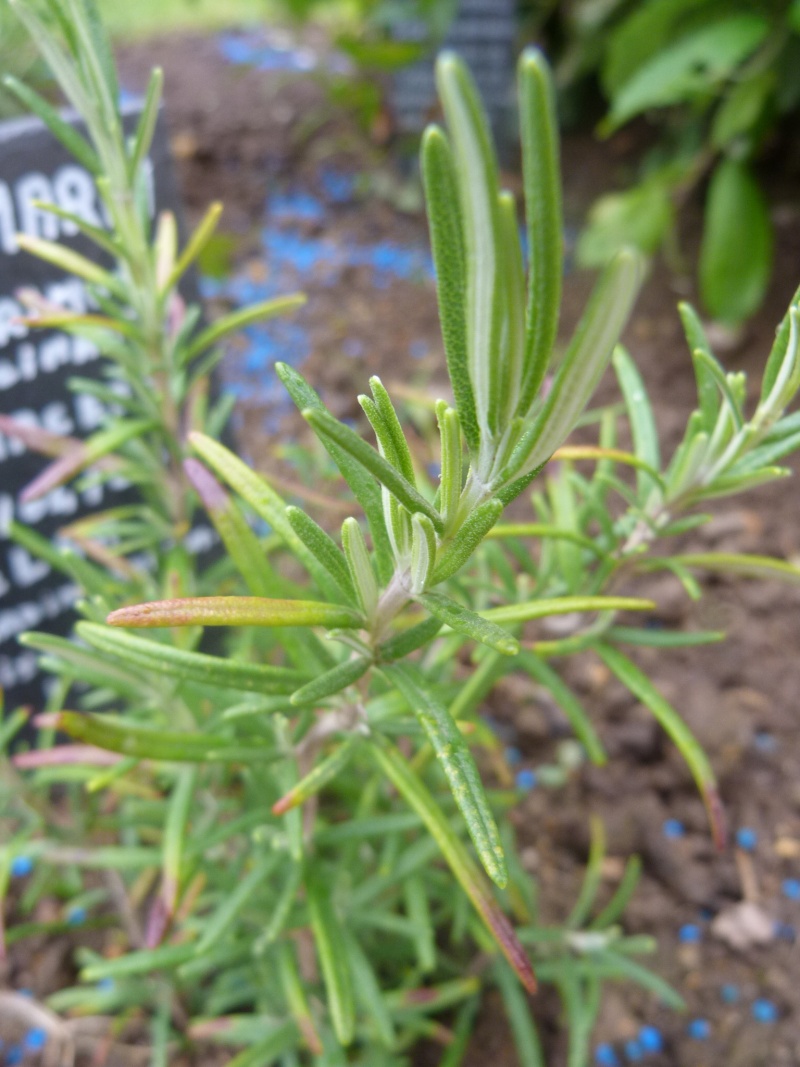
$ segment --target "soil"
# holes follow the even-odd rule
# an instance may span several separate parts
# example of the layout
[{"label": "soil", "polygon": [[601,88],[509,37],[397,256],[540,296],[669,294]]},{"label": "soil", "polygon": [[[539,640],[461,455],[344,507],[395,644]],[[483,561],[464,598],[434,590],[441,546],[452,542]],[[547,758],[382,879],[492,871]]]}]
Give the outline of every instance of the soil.
[{"label": "soil", "polygon": [[[659,603],[653,625],[726,629],[726,643],[689,650],[634,650],[636,660],[681,712],[715,766],[734,843],[720,854],[712,846],[704,809],[684,764],[645,710],[590,656],[579,658],[569,667],[569,680],[590,711],[611,757],[606,768],[581,765],[558,792],[540,786],[527,792],[515,814],[525,862],[538,882],[542,922],[562,921],[576,898],[587,857],[590,813],[605,822],[609,852],[603,867],[605,900],[617,883],[625,857],[638,852],[645,873],[622,922],[627,933],[654,935],[658,951],[646,962],[686,997],[686,1013],[673,1012],[628,984],[608,991],[595,1038],[613,1045],[621,1062],[643,1023],[661,1027],[666,1051],[647,1060],[656,1067],[788,1067],[800,1063],[800,957],[794,943],[800,908],[783,883],[800,875],[800,748],[798,738],[800,588],[767,582],[708,578],[702,582],[705,598],[693,604],[672,579],[639,580],[635,589]],[[215,197],[226,202],[223,229],[236,236],[236,276],[275,291],[302,285],[310,299],[297,328],[304,369],[339,416],[357,417],[355,398],[373,372],[386,381],[439,396],[445,387],[433,287],[424,265],[385,274],[348,254],[368,242],[422,248],[426,235],[421,215],[397,207],[413,199],[402,170],[393,170],[383,144],[385,115],[368,134],[328,102],[321,80],[235,66],[223,60],[216,40],[180,35],[121,50],[125,83],[135,90],[154,63],[166,69],[166,114],[190,221]],[[678,299],[693,296],[691,284],[658,264],[644,289],[626,337],[652,395],[666,455],[678,440],[694,401],[693,377],[675,306]],[[685,543],[696,550],[752,551],[800,560],[800,502],[790,480],[716,508],[714,520]],[[748,372],[754,390],[774,332],[800,276],[800,207],[783,192],[784,171],[775,179],[776,269],[769,299],[725,362]],[[291,224],[307,237],[348,253],[333,273],[328,262],[276,279],[264,257],[265,203],[284,189],[304,190],[326,206],[323,218],[312,211]],[[285,473],[275,449],[275,429],[297,434],[299,425],[273,403],[272,372],[251,353],[235,353],[225,383],[243,394],[238,431],[244,448],[257,464]],[[540,693],[509,681],[498,688],[486,709],[528,769],[552,762],[565,726]],[[568,233],[573,235],[594,195],[621,182],[633,146],[625,133],[601,147],[587,135],[566,138],[563,155]],[[512,1067],[517,1061],[501,1009],[484,1011],[467,1064]],[[745,900],[766,920],[763,945],[734,948],[718,931],[727,922],[742,934],[741,914],[730,910]],[[533,1004],[554,1067],[567,1063],[555,999],[546,995]],[[377,167],[382,181],[356,182],[354,197],[331,201],[320,168],[362,176]],[[571,272],[565,280],[564,333],[574,324],[590,284],[585,276]],[[689,212],[683,245],[691,262],[699,217],[696,205]],[[735,847],[735,833],[743,828],[756,831],[754,848]],[[774,1021],[756,1019],[763,999],[778,1010]],[[597,399],[610,400],[615,386],[606,379]],[[707,1020],[708,1037],[690,1023]],[[217,286],[214,299],[228,299],[224,287]]]}]

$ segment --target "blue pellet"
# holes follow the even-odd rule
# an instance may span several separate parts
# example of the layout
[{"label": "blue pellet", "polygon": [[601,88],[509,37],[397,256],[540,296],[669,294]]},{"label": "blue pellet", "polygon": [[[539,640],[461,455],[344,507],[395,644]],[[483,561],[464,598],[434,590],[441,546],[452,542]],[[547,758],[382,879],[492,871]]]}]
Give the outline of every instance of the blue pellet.
[{"label": "blue pellet", "polygon": [[48,1034],[46,1030],[42,1028],[33,1028],[26,1033],[23,1042],[25,1050],[33,1052],[43,1049],[47,1043],[48,1039]]},{"label": "blue pellet", "polygon": [[765,730],[758,730],[753,737],[753,743],[755,748],[762,753],[769,754],[775,752],[778,746],[778,742],[774,735]]},{"label": "blue pellet", "polygon": [[595,1050],[594,1059],[596,1067],[619,1067],[620,1062],[612,1045],[606,1043],[602,1043],[597,1046]]},{"label": "blue pellet", "polygon": [[711,1026],[708,1020],[702,1018],[698,1018],[691,1021],[687,1027],[687,1033],[689,1037],[695,1040],[707,1040],[711,1034]]},{"label": "blue pellet", "polygon": [[758,836],[756,831],[749,827],[742,827],[737,830],[736,837],[736,842],[739,848],[749,852],[754,851],[757,846],[758,840]]},{"label": "blue pellet", "polygon": [[720,996],[724,1003],[729,1004],[733,1004],[739,1001],[740,997],[740,991],[737,985],[730,983],[724,983],[720,990]]},{"label": "blue pellet", "polygon": [[15,1067],[22,1063],[24,1055],[23,1049],[21,1045],[16,1044],[9,1047],[5,1054],[5,1063],[6,1067]]},{"label": "blue pellet", "polygon": [[663,1051],[664,1045],[663,1035],[658,1027],[651,1025],[643,1025],[640,1029],[638,1035],[638,1041],[644,1052],[648,1054],[654,1054]]},{"label": "blue pellet", "polygon": [[530,791],[537,785],[537,777],[534,771],[529,769],[523,769],[516,774],[516,783],[518,788],[525,791]]},{"label": "blue pellet", "polygon": [[520,763],[522,758],[522,755],[519,749],[513,746],[508,746],[505,751],[505,757],[507,762],[511,765],[516,765]]},{"label": "blue pellet", "polygon": [[115,985],[114,979],[110,977],[106,977],[97,982],[97,990],[105,992],[109,992],[114,989]]},{"label": "blue pellet", "polygon": [[34,865],[32,858],[26,855],[18,855],[12,861],[10,870],[12,877],[24,877],[31,873]]},{"label": "blue pellet", "polygon": [[702,931],[700,927],[695,924],[690,923],[682,926],[679,931],[678,938],[681,943],[698,943],[702,938]]},{"label": "blue pellet", "polygon": [[795,901],[800,900],[800,880],[792,878],[783,880],[782,887],[783,894],[789,899]]},{"label": "blue pellet", "polygon": [[684,836],[685,832],[685,827],[679,820],[672,818],[665,820],[663,827],[663,832],[665,837],[672,839],[676,839]]},{"label": "blue pellet", "polygon": [[774,936],[779,940],[794,944],[797,938],[797,933],[796,929],[792,924],[780,921],[776,921],[774,925]]},{"label": "blue pellet", "polygon": [[759,998],[754,1001],[751,1009],[751,1013],[754,1019],[758,1022],[768,1024],[776,1022],[779,1016],[779,1012],[777,1006],[771,1001],[765,998]]},{"label": "blue pellet", "polygon": [[630,1062],[638,1062],[642,1060],[644,1056],[644,1051],[639,1041],[635,1039],[631,1039],[625,1042],[624,1049],[626,1059]]},{"label": "blue pellet", "polygon": [[86,908],[80,906],[76,906],[69,909],[66,916],[66,920],[69,925],[76,926],[80,925],[86,921],[88,915]]}]

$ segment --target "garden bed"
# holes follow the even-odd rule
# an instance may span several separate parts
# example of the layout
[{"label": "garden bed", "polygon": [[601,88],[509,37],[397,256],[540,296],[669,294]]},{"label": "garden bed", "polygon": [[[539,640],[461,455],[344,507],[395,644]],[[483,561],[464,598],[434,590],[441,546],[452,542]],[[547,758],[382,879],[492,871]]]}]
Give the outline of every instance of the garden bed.
[{"label": "garden bed", "polygon": [[[650,933],[659,940],[651,963],[687,1000],[687,1013],[678,1015],[629,985],[608,992],[597,1039],[612,1046],[620,1063],[626,1062],[626,1043],[637,1041],[642,1025],[658,1027],[664,1041],[663,1053],[627,1044],[627,1062],[699,1067],[780,1067],[800,1062],[800,955],[794,950],[795,928],[800,927],[800,750],[795,696],[800,692],[800,659],[793,653],[800,637],[800,588],[762,582],[707,579],[715,585],[698,607],[688,600],[675,579],[642,579],[635,585],[660,605],[651,625],[728,630],[725,644],[672,651],[639,649],[636,658],[679,710],[707,750],[720,780],[734,845],[721,856],[713,851],[702,804],[684,765],[650,716],[589,656],[570,666],[570,681],[589,709],[610,755],[608,767],[568,770],[566,785],[546,786],[569,734],[561,714],[528,681],[515,677],[500,685],[485,711],[508,747],[509,770],[525,789],[515,819],[524,850],[522,854],[538,884],[543,923],[563,920],[579,891],[589,845],[589,814],[603,819],[609,840],[603,872],[609,889],[617,883],[624,859],[633,852],[643,857],[644,875],[623,924],[630,933]],[[211,301],[226,303],[304,288],[309,307],[289,321],[251,332],[223,369],[223,387],[240,394],[237,430],[243,451],[258,466],[282,476],[281,453],[299,425],[284,402],[270,363],[279,358],[301,365],[339,417],[358,417],[354,395],[377,372],[391,388],[396,383],[437,396],[445,386],[423,216],[414,209],[413,186],[389,163],[381,142],[387,125],[380,115],[370,137],[328,103],[320,78],[235,41],[178,36],[123,50],[121,62],[128,89],[136,90],[155,63],[166,68],[166,112],[188,214],[192,219],[214,197],[226,202],[223,228],[231,243],[218,242],[218,277],[203,282]],[[667,452],[676,444],[695,396],[689,357],[675,307],[677,300],[692,293],[677,288],[661,265],[649,280],[627,333],[627,342],[647,381]],[[732,506],[721,505],[713,522],[685,542],[697,550],[769,552],[800,560],[800,502],[791,481],[755,491]],[[800,278],[800,209],[784,201],[775,182],[779,210],[776,284],[741,345],[723,357],[756,383],[774,330]],[[590,137],[567,138],[563,156],[568,234],[574,234],[588,203],[617,180],[628,146],[623,139],[599,147]],[[484,1012],[467,1064],[517,1063],[500,1008]],[[38,996],[53,991],[44,951],[13,959],[12,985],[32,988]],[[554,1066],[565,1062],[555,1013],[558,1004],[546,994],[534,1005]],[[587,292],[587,278],[571,273],[566,278],[565,329],[571,326]],[[314,64],[328,65],[320,42],[306,42]],[[764,944],[735,948],[729,943],[760,931]],[[762,926],[731,910],[745,900]],[[438,1052],[421,1051],[413,1063],[438,1063]],[[611,382],[600,390],[600,401],[611,399]]]}]

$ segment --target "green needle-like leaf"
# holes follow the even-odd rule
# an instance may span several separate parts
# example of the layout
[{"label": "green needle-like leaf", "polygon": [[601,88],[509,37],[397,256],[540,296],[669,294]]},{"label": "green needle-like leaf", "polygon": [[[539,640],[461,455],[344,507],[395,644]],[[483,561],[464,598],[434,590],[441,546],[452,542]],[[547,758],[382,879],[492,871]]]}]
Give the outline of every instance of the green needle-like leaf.
[{"label": "green needle-like leaf", "polygon": [[306,298],[301,293],[282,297],[275,298],[239,309],[224,316],[200,333],[187,348],[185,355],[187,363],[215,344],[228,334],[242,329],[246,326],[297,310],[305,304]]},{"label": "green needle-like leaf", "polygon": [[[379,576],[382,582],[388,582],[393,572],[394,564],[391,546],[385,524],[381,491],[371,474],[345,450],[328,437],[322,437],[322,442],[364,511],[370,528]],[[283,363],[277,363],[274,368],[300,412],[309,409],[326,410],[319,396],[293,368]]]},{"label": "green needle-like leaf", "polygon": [[488,613],[478,614],[464,607],[450,598],[438,593],[427,593],[418,597],[419,602],[435,617],[452,629],[486,645],[505,655],[514,656],[519,650],[519,643],[509,632],[486,617]]},{"label": "green needle-like leaf", "polygon": [[505,300],[501,278],[502,247],[497,166],[486,116],[472,79],[464,63],[454,53],[444,53],[439,58],[436,68],[437,84],[454,146],[465,238],[467,285],[466,316],[467,346],[469,371],[481,433],[487,432],[493,435],[498,431],[499,377],[497,364],[500,354]]},{"label": "green needle-like leaf", "polygon": [[[654,470],[658,472],[661,468],[660,446],[653,411],[641,376],[634,362],[624,348],[617,346],[613,356],[614,366],[623,395],[630,424],[636,456]],[[637,477],[639,498],[643,503],[653,486],[653,479],[643,470],[638,470]]]},{"label": "green needle-like leaf", "polygon": [[513,969],[527,990],[532,993],[536,991],[537,983],[528,957],[509,921],[494,899],[489,885],[450,825],[444,814],[421,780],[411,769],[402,755],[392,746],[377,739],[372,751],[380,767],[401,795],[422,820],[439,847],[455,876]]},{"label": "green needle-like leaf", "polygon": [[523,468],[534,469],[546,462],[571,431],[596,387],[628,318],[643,277],[641,257],[631,251],[622,251],[608,266],[599,281],[569,345],[542,410],[531,429],[522,437],[501,477],[505,482]]},{"label": "green needle-like leaf", "polygon": [[555,598],[542,598],[537,600],[494,608],[481,612],[481,617],[488,620],[506,623],[519,623],[549,616],[577,612],[606,611],[654,611],[657,606],[654,601],[648,599],[598,595],[600,596],[567,596]]},{"label": "green needle-like leaf", "polygon": [[603,643],[598,643],[593,647],[606,665],[619,679],[651,712],[676,745],[690,769],[705,802],[715,842],[720,849],[724,846],[725,836],[724,816],[713,770],[702,748],[677,711],[673,708],[641,670],[623,654],[611,646]]},{"label": "green needle-like leaf", "polygon": [[77,635],[99,651],[109,653],[126,663],[141,670],[184,680],[200,685],[272,695],[289,694],[308,677],[299,671],[265,664],[245,663],[187,650],[115,630],[109,627],[89,622],[78,622],[76,629]]},{"label": "green needle-like leaf", "polygon": [[507,884],[507,872],[504,854],[497,829],[480,776],[469,748],[457,726],[445,708],[431,694],[427,685],[410,665],[394,665],[383,668],[386,676],[401,693],[423,727],[444,771],[482,863],[493,881],[502,888]]},{"label": "green needle-like leaf", "polygon": [[130,757],[175,762],[203,763],[216,762],[270,762],[280,758],[281,753],[271,745],[249,738],[244,745],[225,737],[198,733],[166,731],[112,719],[111,716],[62,711],[53,716],[53,726],[73,739]]},{"label": "green needle-like leaf", "polygon": [[186,626],[243,626],[248,625],[268,627],[295,626],[321,626],[327,628],[358,628],[364,625],[364,619],[354,611],[345,607],[314,601],[287,600],[256,597],[238,597],[216,596],[172,599],[141,604],[116,610],[109,615],[107,620],[110,625],[142,628]]},{"label": "green needle-like leaf", "polygon": [[398,470],[357,434],[326,411],[318,409],[305,409],[302,414],[318,434],[331,440],[355,459],[387,489],[410,513],[419,512],[425,514],[440,532],[443,528],[442,519],[434,507],[426,501]]},{"label": "green needle-like leaf", "polygon": [[552,81],[545,61],[538,51],[529,48],[521,56],[518,71],[521,139],[529,250],[529,291],[523,385],[516,414],[522,417],[526,415],[540,387],[549,363],[558,327],[561,288],[563,247],[558,130]]},{"label": "green needle-like leaf", "polygon": [[429,126],[422,139],[421,161],[432,249],[436,273],[440,321],[449,375],[462,428],[471,452],[477,455],[480,438],[467,352],[466,299],[466,271],[463,228],[456,171],[450,146],[444,133],[437,126]]},{"label": "green needle-like leaf", "polygon": [[311,873],[306,882],[306,893],[311,926],[328,998],[328,1005],[336,1037],[341,1045],[346,1046],[352,1042],[355,1034],[355,1014],[352,981],[348,962],[344,932],[335,911],[327,888],[318,875]]},{"label": "green needle-like leaf", "polygon": [[499,519],[503,511],[503,505],[501,501],[494,499],[485,502],[475,509],[450,540],[442,543],[438,551],[438,557],[429,583],[431,586],[439,584],[458,572],[466,563],[479,545]]},{"label": "green needle-like leaf", "polygon": [[363,657],[356,657],[338,665],[309,682],[292,694],[291,703],[295,705],[314,704],[338,693],[358,681],[370,667],[370,661]]},{"label": "green needle-like leaf", "polygon": [[300,805],[317,793],[338,775],[348,764],[363,740],[359,737],[351,737],[336,746],[332,753],[323,759],[302,779],[272,806],[273,815],[279,816]]},{"label": "green needle-like leaf", "polygon": [[332,577],[341,591],[348,600],[352,601],[356,595],[345,556],[332,538],[309,516],[299,508],[290,505],[286,510],[286,516],[294,531]]}]

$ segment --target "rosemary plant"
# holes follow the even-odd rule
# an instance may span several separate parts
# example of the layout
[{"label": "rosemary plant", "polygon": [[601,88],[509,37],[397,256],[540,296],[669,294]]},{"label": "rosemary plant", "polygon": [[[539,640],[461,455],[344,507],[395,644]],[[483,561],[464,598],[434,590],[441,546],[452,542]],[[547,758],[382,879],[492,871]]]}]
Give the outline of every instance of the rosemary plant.
[{"label": "rosemary plant", "polygon": [[[142,505],[96,519],[79,543],[85,555],[58,551],[17,526],[12,533],[79,580],[87,593],[73,641],[32,633],[23,638],[60,681],[36,751],[19,753],[2,770],[10,844],[0,851],[0,891],[20,854],[62,870],[72,898],[121,911],[124,929],[111,937],[109,954],[79,949],[82,984],[50,997],[51,1008],[147,1018],[155,1063],[166,1064],[175,1047],[210,1039],[241,1049],[231,1064],[398,1064],[423,1035],[445,1044],[443,1067],[461,1062],[485,982],[499,986],[524,1066],[545,1063],[525,994],[535,989],[534,969],[562,993],[570,1034],[570,1066],[585,1063],[603,981],[629,977],[676,1004],[676,994],[631,959],[650,939],[624,938],[617,924],[638,875],[633,859],[610,903],[596,909],[604,835],[596,824],[584,888],[562,928],[540,926],[533,883],[519,861],[505,814],[515,795],[484,787],[472,749],[498,750],[478,710],[499,676],[518,668],[552,691],[593,761],[606,758],[591,719],[548,660],[593,649],[652,711],[687,758],[722,835],[712,769],[681,719],[619,645],[717,640],[718,634],[662,634],[620,623],[619,612],[654,609],[652,601],[625,594],[636,572],[666,566],[697,596],[693,568],[798,575],[788,564],[759,558],[656,554],[661,540],[704,520],[683,512],[712,497],[748,488],[784,473],[772,464],[800,444],[800,418],[783,414],[800,385],[796,302],[779,329],[756,412],[747,419],[743,377],[720,369],[690,308],[682,309],[698,382],[699,404],[682,445],[664,469],[652,414],[635,364],[617,344],[641,279],[638,258],[624,252],[606,269],[567,348],[555,356],[562,267],[558,147],[549,71],[540,55],[527,51],[518,64],[528,249],[525,267],[513,196],[502,189],[486,123],[469,74],[455,55],[441,56],[436,73],[447,125],[424,134],[422,163],[452,399],[435,405],[442,474],[434,487],[418,465],[393,402],[377,377],[360,401],[377,448],[332,415],[295,369],[278,366],[280,378],[340,471],[363,515],[345,520],[339,541],[215,439],[226,410],[203,416],[206,378],[230,329],[297,304],[299,297],[238,312],[204,328],[178,295],[177,284],[213,230],[215,206],[180,253],[173,218],[159,219],[153,237],[142,189],[161,83],[156,72],[135,137],[122,133],[113,66],[90,0],[23,2],[16,6],[89,132],[84,140],[29,89],[12,87],[95,173],[111,219],[111,231],[85,231],[115,263],[103,268],[52,243],[28,240],[26,247],[88,280],[99,312],[78,318],[36,304],[42,320],[93,336],[113,362],[103,399],[117,398],[114,381],[130,386],[109,426],[87,443],[28,440],[58,454],[33,492],[87,471],[123,470],[142,490]],[[601,411],[597,445],[563,447],[614,352],[634,449],[619,448],[619,412]],[[181,544],[199,501],[219,533],[228,561],[203,571]],[[534,523],[500,522],[504,509],[526,490],[554,453],[563,461],[533,488]],[[524,624],[552,615],[577,613],[577,629],[556,641],[531,641]],[[64,784],[72,825],[47,821],[46,796],[54,781]],[[45,877],[35,870],[23,908],[45,891]],[[225,627],[225,642],[200,646],[208,627]],[[17,712],[0,735],[4,744],[25,717]],[[55,728],[78,743],[50,749]],[[270,526],[266,540],[254,534],[249,514]],[[144,546],[156,562],[149,571],[135,564]],[[451,1029],[430,1018],[450,1010]],[[23,923],[6,940],[29,936]],[[474,662],[464,677],[462,648]],[[151,628],[146,638],[120,628]]]}]

